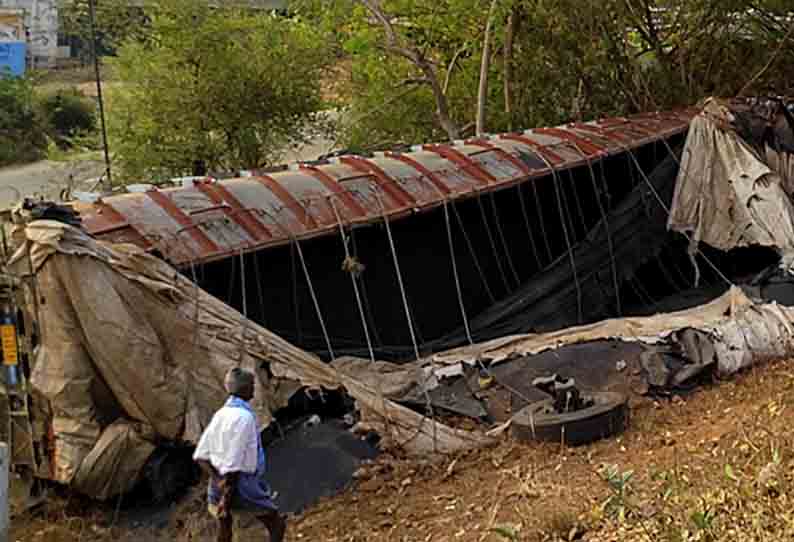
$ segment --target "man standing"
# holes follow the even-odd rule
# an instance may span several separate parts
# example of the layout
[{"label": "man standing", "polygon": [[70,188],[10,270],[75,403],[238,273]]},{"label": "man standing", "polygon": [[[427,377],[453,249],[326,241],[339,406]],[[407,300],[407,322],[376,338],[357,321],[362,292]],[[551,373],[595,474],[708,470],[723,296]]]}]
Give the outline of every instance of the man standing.
[{"label": "man standing", "polygon": [[270,488],[264,478],[265,468],[265,456],[261,441],[256,415],[248,402],[254,397],[254,373],[235,367],[226,374],[225,386],[230,396],[222,408],[216,412],[200,439],[193,458],[209,474],[208,507],[210,514],[218,520],[219,527],[218,542],[231,542],[233,531],[232,513],[244,515],[253,515],[265,524],[270,534],[270,542],[282,542],[287,524],[272,499]]}]

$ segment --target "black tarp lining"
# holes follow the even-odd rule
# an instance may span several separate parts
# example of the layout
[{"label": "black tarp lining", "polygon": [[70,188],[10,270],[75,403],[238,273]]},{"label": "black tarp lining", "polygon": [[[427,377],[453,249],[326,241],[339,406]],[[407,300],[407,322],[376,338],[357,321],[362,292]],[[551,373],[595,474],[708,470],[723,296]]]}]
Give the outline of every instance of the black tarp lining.
[{"label": "black tarp lining", "polygon": [[[465,312],[472,325],[474,341],[512,333],[552,330],[614,316],[627,315],[649,310],[671,295],[694,288],[694,269],[686,253],[686,238],[666,231],[667,214],[648,185],[649,179],[669,206],[678,167],[668,149],[681,146],[683,134],[666,142],[654,142],[634,151],[635,160],[625,153],[483,196],[450,202],[446,211],[442,207],[390,223],[415,333],[422,355],[467,343],[448,241],[450,232]],[[329,357],[320,322],[294,244],[206,264],[196,270],[201,287],[242,311],[244,294],[249,316],[296,345]],[[357,280],[373,348],[378,358],[396,360],[413,358],[414,350],[386,230],[382,223],[349,229],[351,251],[366,268]],[[300,245],[335,355],[368,356],[368,349],[349,273],[341,269],[345,254],[340,234],[302,241]],[[719,293],[721,280],[700,255],[701,284]],[[730,255],[709,254],[720,266],[732,261]],[[242,292],[241,272],[245,273],[246,292]],[[604,224],[608,222],[612,247],[605,231]]]}]

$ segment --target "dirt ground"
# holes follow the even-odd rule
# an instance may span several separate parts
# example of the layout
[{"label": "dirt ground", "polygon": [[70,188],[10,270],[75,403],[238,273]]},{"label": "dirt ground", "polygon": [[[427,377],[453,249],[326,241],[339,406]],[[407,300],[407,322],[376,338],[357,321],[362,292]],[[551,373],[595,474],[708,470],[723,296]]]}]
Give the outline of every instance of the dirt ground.
[{"label": "dirt ground", "polygon": [[[403,460],[388,455],[368,467],[354,487],[291,520],[288,540],[343,542],[382,540],[406,542],[435,541],[561,540],[616,541],[794,540],[792,428],[794,424],[794,372],[791,361],[774,363],[702,389],[686,397],[660,400],[635,399],[630,429],[622,437],[572,449],[554,445],[525,445],[506,439],[494,448],[428,462]],[[30,542],[85,540],[212,541],[215,530],[205,515],[201,488],[197,488],[169,510],[124,510],[114,522],[115,510],[64,496],[54,498],[36,512],[13,520],[11,541]],[[263,532],[256,526],[242,526],[237,540],[264,540]]]}]

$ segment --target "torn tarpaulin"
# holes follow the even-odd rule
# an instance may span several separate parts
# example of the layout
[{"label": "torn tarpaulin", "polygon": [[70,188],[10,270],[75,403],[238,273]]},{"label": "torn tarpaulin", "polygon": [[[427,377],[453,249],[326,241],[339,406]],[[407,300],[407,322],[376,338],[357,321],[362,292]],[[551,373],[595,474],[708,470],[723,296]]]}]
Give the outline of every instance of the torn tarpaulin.
[{"label": "torn tarpaulin", "polygon": [[[355,399],[363,421],[378,431],[386,443],[396,443],[412,453],[450,453],[483,445],[491,441],[481,433],[455,430],[384,398],[377,390],[330,367],[315,356],[300,350],[206,293],[167,264],[131,245],[112,245],[98,242],[74,227],[52,221],[34,221],[26,227],[27,246],[21,246],[11,265],[17,276],[28,274],[28,248],[42,306],[40,313],[41,343],[32,367],[31,383],[49,401],[54,453],[48,458],[51,478],[95,492],[100,499],[126,489],[140,473],[140,456],[151,453],[153,440],[195,442],[212,415],[224,400],[223,376],[227,370],[238,365],[253,369],[258,376],[253,406],[266,426],[288,397],[280,389],[296,390],[295,382],[303,386],[330,389],[342,388]],[[133,457],[135,462],[118,466]]]},{"label": "torn tarpaulin", "polygon": [[[769,149],[765,140],[749,142],[742,138],[736,130],[738,117],[746,120],[739,125],[746,126],[749,113],[735,114],[730,103],[709,98],[700,114],[693,119],[687,139],[677,180],[668,226],[671,230],[691,234],[690,250],[694,252],[701,241],[721,250],[753,245],[769,246],[777,249],[782,258],[781,265],[789,269],[794,263],[794,211],[786,178],[780,175],[791,167],[790,156],[781,148],[774,151],[777,158],[773,165],[767,162],[765,149]],[[751,133],[750,129],[744,129],[744,133]]]}]

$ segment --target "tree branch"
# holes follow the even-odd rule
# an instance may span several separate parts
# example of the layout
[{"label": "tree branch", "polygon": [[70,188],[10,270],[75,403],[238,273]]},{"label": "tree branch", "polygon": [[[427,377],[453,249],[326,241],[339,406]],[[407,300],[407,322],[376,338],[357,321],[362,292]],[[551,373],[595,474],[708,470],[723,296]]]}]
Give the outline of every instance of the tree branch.
[{"label": "tree branch", "polygon": [[424,75],[431,87],[436,104],[436,116],[439,124],[451,140],[459,139],[459,129],[450,116],[449,107],[445,92],[440,83],[433,63],[414,45],[403,41],[397,33],[390,18],[384,11],[378,0],[359,0],[359,2],[367,8],[382,26],[386,35],[387,47],[395,53],[402,56],[414,64]]}]

